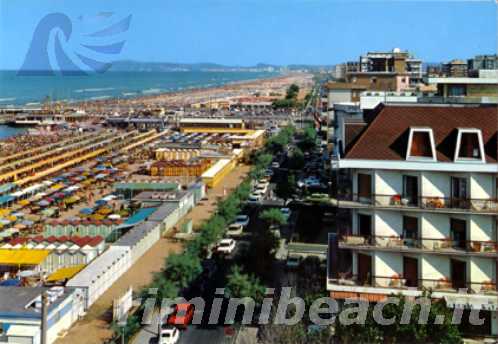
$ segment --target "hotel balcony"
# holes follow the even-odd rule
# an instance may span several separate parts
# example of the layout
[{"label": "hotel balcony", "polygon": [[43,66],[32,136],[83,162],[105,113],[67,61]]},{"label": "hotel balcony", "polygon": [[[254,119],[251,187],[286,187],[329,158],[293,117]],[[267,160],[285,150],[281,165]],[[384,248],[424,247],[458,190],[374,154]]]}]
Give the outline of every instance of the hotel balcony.
[{"label": "hotel balcony", "polygon": [[498,243],[494,241],[462,241],[446,239],[420,238],[407,238],[392,236],[373,236],[351,235],[344,235],[339,238],[339,247],[347,249],[389,251],[413,253],[431,253],[443,255],[469,255],[485,257],[498,257]]},{"label": "hotel balcony", "polygon": [[338,278],[328,278],[328,283],[327,288],[330,292],[335,290],[342,291],[376,293],[388,295],[392,293],[396,294],[400,293],[413,296],[420,294],[420,290],[430,290],[433,292],[448,293],[471,294],[498,295],[498,291],[497,284],[493,282],[466,282],[454,281],[444,278],[438,280],[430,279],[422,279],[415,276],[401,276],[395,275],[390,277],[386,276],[374,276],[368,275],[362,276],[343,273],[339,273]]},{"label": "hotel balcony", "polygon": [[486,215],[498,215],[498,199],[470,199],[434,197],[411,197],[407,195],[384,195],[374,194],[367,197],[356,194],[351,195],[339,196],[334,202],[338,207],[347,208],[370,208],[394,210],[409,211],[429,211],[443,213],[474,213]]}]

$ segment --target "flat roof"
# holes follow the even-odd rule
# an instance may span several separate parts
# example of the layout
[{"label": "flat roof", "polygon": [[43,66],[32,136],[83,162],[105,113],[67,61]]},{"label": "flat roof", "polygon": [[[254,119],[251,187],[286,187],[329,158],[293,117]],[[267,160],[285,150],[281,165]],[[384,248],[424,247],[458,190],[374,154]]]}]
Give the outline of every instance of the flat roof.
[{"label": "flat roof", "polygon": [[124,235],[113,244],[113,246],[133,246],[135,245],[148,235],[148,233],[155,229],[159,225],[155,222],[147,221],[136,226],[131,229]]},{"label": "flat roof", "polygon": [[149,216],[149,221],[162,221],[175,211],[177,210],[179,206],[179,202],[166,202],[161,205],[156,211]]},{"label": "flat roof", "polygon": [[115,264],[122,259],[126,258],[130,249],[128,247],[118,246],[113,246],[112,246],[104,252],[104,253],[93,260],[91,264],[87,265],[84,269],[77,274],[70,280],[68,281],[67,286],[72,287],[88,287],[104,274]]},{"label": "flat roof", "polygon": [[212,178],[218,174],[226,165],[230,163],[231,160],[229,159],[220,159],[212,166],[206,171],[202,174],[202,178]]},{"label": "flat roof", "polygon": [[498,85],[498,79],[496,78],[481,78],[459,77],[451,77],[441,78],[437,77],[439,78],[428,78],[429,85],[430,84],[494,84]]},{"label": "flat roof", "polygon": [[131,182],[127,183],[115,183],[113,187],[117,190],[126,190],[139,191],[144,190],[142,191],[149,190],[174,190],[178,188],[178,184],[174,183],[162,183],[152,182],[148,183],[144,182],[140,183],[138,182],[136,183]]},{"label": "flat roof", "polygon": [[[41,312],[33,307],[28,307],[42,295],[42,293],[50,289],[51,288],[37,287],[0,287],[0,317],[22,317],[37,318],[41,319]],[[65,288],[62,296],[57,298],[54,302],[49,305],[49,311],[54,307],[56,307],[74,292],[72,288]]]},{"label": "flat roof", "polygon": [[208,124],[215,123],[225,123],[240,124],[243,122],[242,119],[235,119],[215,118],[183,118],[181,119],[180,120],[180,124],[195,123],[210,123]]}]

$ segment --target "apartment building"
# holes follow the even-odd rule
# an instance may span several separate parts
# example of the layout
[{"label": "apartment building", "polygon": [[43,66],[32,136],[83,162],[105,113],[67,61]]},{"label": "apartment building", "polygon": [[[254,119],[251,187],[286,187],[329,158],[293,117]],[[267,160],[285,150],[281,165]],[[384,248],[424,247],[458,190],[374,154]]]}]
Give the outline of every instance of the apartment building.
[{"label": "apartment building", "polygon": [[478,55],[473,58],[468,60],[468,64],[469,76],[477,76],[480,70],[494,70],[498,69],[498,55]]},{"label": "apartment building", "polygon": [[[346,222],[337,224],[337,233],[329,236],[329,263],[327,285],[331,297],[338,299],[361,297],[373,301],[379,301],[391,294],[420,295],[424,289],[431,289],[433,298],[444,299],[449,307],[464,308],[463,333],[471,335],[498,336],[498,296],[497,287],[498,265],[497,223],[498,215],[498,153],[497,142],[498,114],[496,106],[483,106],[402,104],[385,105],[381,104],[368,124],[347,151],[332,165],[350,174],[351,187],[345,194],[337,196],[337,206],[348,214]],[[486,324],[478,327],[466,326],[469,309],[478,309]]]},{"label": "apartment building", "polygon": [[453,60],[443,64],[442,69],[443,74],[447,77],[467,77],[468,75],[468,66],[467,61],[465,61],[456,59],[454,60]]},{"label": "apartment building", "polygon": [[359,69],[359,75],[354,75],[357,77],[363,75],[360,73],[393,73],[400,76],[407,76],[410,84],[419,83],[422,79],[423,74],[422,69],[422,61],[414,57],[407,51],[402,51],[398,48],[396,48],[391,51],[383,52],[368,52],[367,54],[360,56]]}]

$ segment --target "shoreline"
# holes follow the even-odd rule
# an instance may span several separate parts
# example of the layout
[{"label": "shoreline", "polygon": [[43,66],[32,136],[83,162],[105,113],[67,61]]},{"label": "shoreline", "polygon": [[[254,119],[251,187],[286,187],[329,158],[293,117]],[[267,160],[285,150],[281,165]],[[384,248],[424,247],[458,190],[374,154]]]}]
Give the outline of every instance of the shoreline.
[{"label": "shoreline", "polygon": [[[213,92],[245,87],[253,87],[270,82],[276,82],[297,75],[304,75],[307,73],[291,72],[268,72],[269,75],[265,75],[257,74],[248,79],[231,80],[214,84],[210,84],[206,83],[194,86],[177,86],[170,90],[160,90],[156,93],[143,93],[149,89],[148,85],[142,89],[128,92],[123,90],[123,94],[130,93],[135,93],[134,95],[121,97],[121,95],[106,95],[101,99],[92,99],[96,95],[88,95],[81,99],[73,99],[69,100],[63,99],[52,101],[55,103],[63,104],[67,107],[87,107],[92,105],[99,106],[106,106],[116,104],[131,104],[138,105],[141,103],[148,103],[167,98],[183,96],[191,94],[193,95],[204,92]],[[13,108],[38,108],[42,106],[44,102],[44,97],[36,100],[31,100],[23,104],[12,103],[10,104],[4,104],[0,103],[0,110],[6,110]]]},{"label": "shoreline", "polygon": [[225,99],[237,97],[252,97],[254,92],[262,92],[265,88],[267,93],[282,93],[291,83],[297,83],[303,89],[307,89],[311,82],[312,74],[308,73],[287,73],[261,78],[248,79],[233,81],[214,86],[198,87],[158,93],[147,95],[139,95],[135,97],[123,98],[110,98],[98,100],[86,100],[68,103],[69,105],[86,109],[90,109],[93,107],[108,107],[128,105],[133,106],[163,106],[184,107],[207,98],[208,100]]}]

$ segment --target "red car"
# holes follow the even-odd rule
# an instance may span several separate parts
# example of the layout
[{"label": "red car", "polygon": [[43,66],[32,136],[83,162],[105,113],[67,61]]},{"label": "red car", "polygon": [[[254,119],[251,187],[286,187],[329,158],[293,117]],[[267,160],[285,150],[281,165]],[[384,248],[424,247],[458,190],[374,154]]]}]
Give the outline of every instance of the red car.
[{"label": "red car", "polygon": [[166,322],[167,324],[175,326],[179,328],[186,329],[188,325],[192,322],[194,314],[195,309],[193,304],[184,303],[186,304],[179,304],[175,305],[174,311],[170,314],[169,314]]}]

